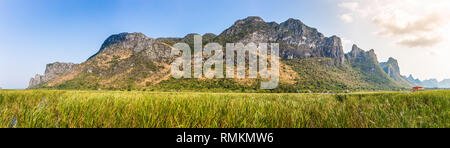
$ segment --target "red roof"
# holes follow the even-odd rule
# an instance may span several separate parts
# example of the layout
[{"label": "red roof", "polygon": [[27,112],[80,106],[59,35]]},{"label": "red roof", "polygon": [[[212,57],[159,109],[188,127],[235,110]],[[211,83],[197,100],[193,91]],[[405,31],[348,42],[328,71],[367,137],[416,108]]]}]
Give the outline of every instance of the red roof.
[{"label": "red roof", "polygon": [[413,91],[426,90],[421,86],[415,86],[414,88],[413,86]]}]

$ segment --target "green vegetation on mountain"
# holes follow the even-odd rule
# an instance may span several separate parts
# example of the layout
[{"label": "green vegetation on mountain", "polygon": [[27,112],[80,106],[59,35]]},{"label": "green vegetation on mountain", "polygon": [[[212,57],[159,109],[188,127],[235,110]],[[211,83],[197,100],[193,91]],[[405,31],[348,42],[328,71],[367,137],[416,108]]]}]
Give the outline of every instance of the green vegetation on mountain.
[{"label": "green vegetation on mountain", "polygon": [[295,86],[300,89],[305,90],[312,90],[315,92],[322,90],[369,90],[380,89],[374,86],[370,83],[365,81],[362,77],[362,74],[355,71],[347,65],[341,66],[340,67],[334,66],[333,60],[329,58],[309,58],[311,59],[297,60],[285,60],[286,64],[292,66],[293,71],[297,72],[300,78],[296,80]]},{"label": "green vegetation on mountain", "polygon": [[165,91],[191,91],[238,92],[325,92],[329,91],[342,92],[348,90],[396,90],[410,87],[397,81],[395,75],[388,75],[381,67],[373,50],[366,52],[355,45],[350,53],[344,54],[341,39],[335,36],[326,37],[315,29],[307,26],[298,20],[291,19],[279,24],[274,22],[268,23],[258,17],[250,17],[239,21],[219,35],[209,34],[203,35],[203,44],[214,42],[224,43],[253,42],[257,43],[266,42],[280,44],[281,71],[279,87],[274,90],[259,90],[261,79],[175,79],[171,77],[170,64],[173,59],[170,55],[173,44],[180,42],[185,42],[193,48],[194,34],[190,34],[182,38],[160,38],[156,39],[150,38],[141,33],[124,33],[113,35],[106,39],[99,51],[85,62],[80,64],[58,63],[47,65],[46,73],[42,76],[38,75],[30,80],[30,88],[97,90],[142,90]]}]

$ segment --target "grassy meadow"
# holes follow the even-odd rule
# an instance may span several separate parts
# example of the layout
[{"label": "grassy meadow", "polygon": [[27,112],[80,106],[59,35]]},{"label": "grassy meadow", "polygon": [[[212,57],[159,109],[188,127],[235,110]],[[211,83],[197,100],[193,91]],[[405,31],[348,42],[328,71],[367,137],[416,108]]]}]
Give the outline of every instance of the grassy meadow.
[{"label": "grassy meadow", "polygon": [[205,93],[183,92],[101,91],[74,91],[52,90],[0,90],[0,127],[5,128],[137,128],[334,128],[450,128],[450,91],[429,91],[412,93],[402,92],[366,93],[344,94],[313,94],[239,93]]}]

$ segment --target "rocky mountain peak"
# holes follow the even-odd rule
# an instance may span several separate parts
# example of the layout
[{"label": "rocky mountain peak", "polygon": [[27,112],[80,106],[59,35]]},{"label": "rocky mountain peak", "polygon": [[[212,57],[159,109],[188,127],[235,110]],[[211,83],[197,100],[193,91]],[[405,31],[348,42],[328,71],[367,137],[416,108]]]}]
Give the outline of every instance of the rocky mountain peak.
[{"label": "rocky mountain peak", "polygon": [[63,74],[67,72],[68,70],[73,69],[73,67],[77,64],[71,63],[66,63],[57,62],[49,64],[48,65],[47,63],[45,72],[46,76],[48,74]]},{"label": "rocky mountain peak", "polygon": [[323,49],[324,47],[325,55],[323,56],[327,57],[331,57],[333,59],[340,65],[344,64],[345,60],[345,54],[343,51],[342,42],[340,38],[336,36],[331,36],[333,37],[325,38],[325,43]]},{"label": "rocky mountain peak", "polygon": [[327,42],[330,43],[330,45],[335,46],[342,46],[342,42],[340,38],[334,35],[335,36],[330,36],[332,37],[326,38],[331,42]]},{"label": "rocky mountain peak", "polygon": [[324,35],[321,33],[315,28],[309,27],[299,20],[295,19],[290,19],[280,24],[277,30],[279,31],[277,32],[282,32],[285,34],[301,37],[300,39],[311,40],[319,40],[324,38]]},{"label": "rocky mountain peak", "polygon": [[388,59],[388,63],[398,63],[398,62],[395,58],[391,57]]},{"label": "rocky mountain peak", "polygon": [[108,52],[114,50],[118,50],[125,49],[132,50],[135,52],[139,52],[147,48],[151,45],[152,45],[155,40],[156,39],[150,38],[143,34],[144,33],[140,33],[136,32],[138,33],[123,33],[112,35],[105,40],[100,49],[98,52],[89,58],[90,59],[103,52]]},{"label": "rocky mountain peak", "polygon": [[286,21],[281,23],[280,26],[285,28],[288,29],[304,29],[302,28],[307,27],[304,23],[297,19],[289,18],[291,19],[289,19]]},{"label": "rocky mountain peak", "polygon": [[143,39],[148,38],[142,33],[127,33],[125,32],[123,33],[112,35],[105,40],[100,49],[101,50],[102,50],[111,45],[119,43],[126,40],[137,39]]},{"label": "rocky mountain peak", "polygon": [[394,59],[396,58],[390,57],[386,63],[392,65],[396,67],[399,67],[398,64],[399,66],[398,61],[399,60]]},{"label": "rocky mountain peak", "polygon": [[408,80],[402,76],[400,70],[399,65],[397,60],[391,57],[390,57],[388,61],[386,62],[381,62],[380,65],[383,70],[387,75],[396,81],[406,86],[410,87],[414,85]]},{"label": "rocky mountain peak", "polygon": [[365,51],[360,48],[355,44],[352,46],[352,49],[350,53],[349,52],[350,57],[357,57],[363,53],[365,53],[363,52]]},{"label": "rocky mountain peak", "polygon": [[266,23],[262,18],[258,17],[247,17],[249,18],[242,19],[235,22],[232,26],[227,29],[220,35],[218,36],[221,36],[227,39],[226,42],[230,42],[234,41],[239,40],[247,35],[248,35],[257,31],[265,31],[273,29],[270,25],[271,24]]},{"label": "rocky mountain peak", "polygon": [[350,51],[347,55],[346,53],[347,58],[351,59],[358,58],[358,57],[361,58],[369,59],[370,60],[378,63],[377,55],[376,54],[374,49],[368,50],[370,51],[365,51],[357,46],[358,45],[353,45],[352,48],[351,53]]},{"label": "rocky mountain peak", "polygon": [[246,18],[241,20],[236,21],[235,25],[236,24],[239,25],[237,24],[252,23],[258,22],[262,23],[266,23],[265,22],[261,17],[257,16],[250,16]]},{"label": "rocky mountain peak", "polygon": [[285,22],[285,23],[290,24],[297,24],[304,25],[302,21],[298,19],[290,18],[286,21]]},{"label": "rocky mountain peak", "polygon": [[395,71],[399,71],[399,65],[397,60],[391,57],[390,57],[388,61],[386,62],[382,62],[381,65],[388,65],[394,69]]},{"label": "rocky mountain peak", "polygon": [[36,86],[42,83],[45,83],[59,76],[65,75],[70,73],[78,68],[77,65],[78,64],[70,63],[64,63],[56,62],[54,63],[48,64],[46,65],[46,69],[44,75],[40,75],[38,74],[33,78],[31,78],[29,84],[29,88],[35,87]]},{"label": "rocky mountain peak", "polygon": [[412,74],[410,74],[408,78],[409,79],[415,80],[414,79],[414,78]]},{"label": "rocky mountain peak", "polygon": [[368,50],[370,51],[365,51],[357,46],[358,45],[353,45],[352,47],[352,51],[346,54],[345,53],[345,58],[346,56],[347,60],[355,62],[361,62],[363,61],[371,63],[373,65],[380,67],[377,56],[374,49]]}]

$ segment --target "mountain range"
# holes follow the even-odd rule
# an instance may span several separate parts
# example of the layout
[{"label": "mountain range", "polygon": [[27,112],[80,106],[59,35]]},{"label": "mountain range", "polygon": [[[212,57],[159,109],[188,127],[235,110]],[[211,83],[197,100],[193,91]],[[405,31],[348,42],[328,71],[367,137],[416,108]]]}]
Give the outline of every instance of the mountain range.
[{"label": "mountain range", "polygon": [[[354,45],[350,53],[344,53],[341,38],[336,36],[326,37],[316,29],[308,26],[296,19],[290,19],[282,23],[266,22],[261,17],[250,17],[237,21],[219,35],[208,33],[203,35],[203,44],[214,42],[224,45],[228,43],[280,43],[280,86],[271,92],[295,92],[301,90],[317,91],[332,90],[395,90],[409,88],[417,84],[401,75],[397,60],[391,58],[386,62],[379,62],[373,49],[366,51]],[[181,38],[150,38],[141,33],[120,33],[106,38],[99,51],[84,62],[79,64],[55,62],[47,65],[44,75],[37,75],[29,81],[29,89],[45,88],[52,89],[108,89],[112,90],[125,89],[167,90],[224,91],[258,91],[260,79],[173,79],[170,74],[170,63],[174,60],[170,55],[172,46],[179,42],[184,42],[193,47],[193,33]]]},{"label": "mountain range", "polygon": [[445,79],[441,81],[439,81],[436,79],[430,79],[422,81],[413,77],[412,75],[408,76],[409,77],[404,76],[402,76],[412,84],[421,86],[427,88],[450,88],[450,79]]}]

